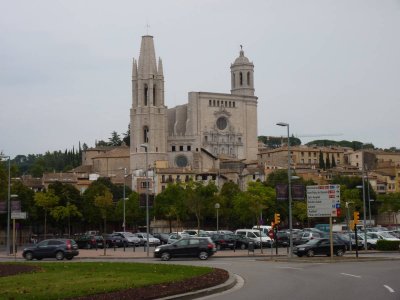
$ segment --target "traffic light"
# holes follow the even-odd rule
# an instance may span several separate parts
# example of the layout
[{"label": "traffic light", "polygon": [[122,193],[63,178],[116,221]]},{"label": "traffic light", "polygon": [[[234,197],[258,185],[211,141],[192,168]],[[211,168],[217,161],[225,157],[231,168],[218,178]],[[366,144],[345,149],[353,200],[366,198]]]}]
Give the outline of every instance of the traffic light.
[{"label": "traffic light", "polygon": [[359,213],[360,215],[359,211],[354,211],[354,219],[353,217],[354,221],[354,225],[357,225],[359,222],[359,216],[360,218]]},{"label": "traffic light", "polygon": [[280,214],[279,213],[275,213],[274,216],[274,222],[275,224],[279,224],[280,222]]}]

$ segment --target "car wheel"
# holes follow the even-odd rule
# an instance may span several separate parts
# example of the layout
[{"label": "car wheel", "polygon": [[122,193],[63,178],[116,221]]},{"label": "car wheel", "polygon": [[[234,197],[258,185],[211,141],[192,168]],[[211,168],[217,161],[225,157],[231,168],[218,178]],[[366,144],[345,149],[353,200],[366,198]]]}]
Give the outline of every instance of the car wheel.
[{"label": "car wheel", "polygon": [[314,255],[314,251],[310,249],[310,250],[307,251],[307,256],[309,257],[313,257]]},{"label": "car wheel", "polygon": [[64,258],[64,253],[62,251],[58,251],[56,254],[56,256],[55,256],[57,260],[63,260]]},{"label": "car wheel", "polygon": [[216,248],[218,251],[221,250],[221,245],[219,244],[215,246],[217,247]]},{"label": "car wheel", "polygon": [[297,254],[298,257],[302,257],[304,255],[300,254]]},{"label": "car wheel", "polygon": [[72,260],[73,258],[73,256],[67,256],[66,259],[68,260]]},{"label": "car wheel", "polygon": [[35,258],[40,261],[41,259],[42,261],[42,257],[37,257],[39,258]]},{"label": "car wheel", "polygon": [[337,256],[343,256],[344,254],[344,250],[342,249],[338,249],[336,253]]},{"label": "car wheel", "polygon": [[85,248],[87,249],[91,249],[91,245],[88,243],[87,243]]},{"label": "car wheel", "polygon": [[240,245],[240,249],[245,250],[246,249],[246,245],[244,243]]},{"label": "car wheel", "polygon": [[208,254],[206,251],[203,251],[199,253],[199,258],[202,260],[207,260],[209,255]]},{"label": "car wheel", "polygon": [[170,260],[171,257],[169,253],[167,252],[163,252],[161,256],[161,260],[166,261]]},{"label": "car wheel", "polygon": [[367,243],[367,249],[370,250],[372,249],[372,245],[369,243]]},{"label": "car wheel", "polygon": [[26,252],[25,255],[25,259],[28,260],[32,260],[33,258],[33,253],[31,252]]}]

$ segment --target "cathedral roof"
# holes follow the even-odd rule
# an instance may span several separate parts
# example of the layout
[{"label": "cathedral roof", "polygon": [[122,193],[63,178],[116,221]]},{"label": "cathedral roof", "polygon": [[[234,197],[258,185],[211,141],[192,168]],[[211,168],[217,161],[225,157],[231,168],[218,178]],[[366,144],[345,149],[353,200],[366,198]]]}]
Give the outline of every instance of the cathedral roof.
[{"label": "cathedral roof", "polygon": [[249,59],[245,56],[244,57],[244,52],[241,48],[239,56],[235,61],[234,64],[248,64],[250,63]]},{"label": "cathedral roof", "polygon": [[144,76],[152,75],[156,75],[157,73],[157,66],[155,52],[153,37],[154,36],[147,35],[142,37],[142,39],[139,58],[138,63],[138,74]]}]

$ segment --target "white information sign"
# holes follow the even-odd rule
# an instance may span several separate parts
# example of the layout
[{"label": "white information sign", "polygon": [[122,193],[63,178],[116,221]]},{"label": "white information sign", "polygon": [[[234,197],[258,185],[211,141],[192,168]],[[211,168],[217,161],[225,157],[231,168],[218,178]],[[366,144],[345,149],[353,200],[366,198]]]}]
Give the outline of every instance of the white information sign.
[{"label": "white information sign", "polygon": [[11,219],[26,219],[27,214],[25,213],[27,212],[12,212],[11,215]]},{"label": "white information sign", "polygon": [[340,213],[340,185],[320,185],[318,186],[307,186],[307,203],[308,217],[337,217]]}]

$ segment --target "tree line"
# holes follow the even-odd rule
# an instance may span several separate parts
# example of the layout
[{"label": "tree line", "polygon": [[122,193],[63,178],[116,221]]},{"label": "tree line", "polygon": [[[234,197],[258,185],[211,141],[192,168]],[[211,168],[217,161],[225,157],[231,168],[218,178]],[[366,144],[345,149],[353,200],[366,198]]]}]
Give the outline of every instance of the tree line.
[{"label": "tree line", "polygon": [[[167,220],[171,231],[174,224],[182,228],[194,227],[199,228],[215,228],[217,211],[214,204],[218,203],[220,208],[218,209],[220,229],[248,228],[257,224],[269,224],[273,219],[274,213],[280,213],[282,222],[281,228],[288,228],[288,208],[287,201],[276,201],[275,187],[277,183],[287,183],[287,170],[277,170],[269,175],[265,182],[258,181],[250,182],[246,191],[241,191],[238,185],[232,182],[226,182],[219,191],[213,181],[206,184],[201,182],[175,183],[169,184],[166,189],[155,197],[154,206],[150,208],[150,220]],[[30,227],[34,233],[61,233],[68,234],[92,230],[98,230],[102,232],[122,231],[123,205],[123,186],[113,184],[108,178],[101,178],[92,183],[82,194],[72,185],[58,182],[50,184],[46,190],[36,193],[26,187],[19,181],[12,181],[11,193],[16,194],[21,202],[22,210],[28,213],[29,219],[19,221],[21,228]],[[346,202],[350,204],[349,210],[350,216],[355,209],[363,213],[363,200],[362,190],[356,187],[363,184],[360,177],[352,177],[338,176],[332,179],[332,184],[341,184],[341,199],[342,215],[335,219],[337,223],[346,221]],[[146,222],[146,212],[145,207],[141,207],[138,194],[125,186],[126,198],[126,228],[133,231],[144,230]],[[368,199],[375,199],[372,206],[374,216],[378,212],[389,212],[393,219],[393,223],[397,223],[394,214],[400,210],[400,193],[380,196],[376,195],[370,186]],[[320,218],[308,218],[306,200],[293,202],[293,218],[295,227],[309,227],[316,223],[324,223],[328,221]],[[7,200],[7,177],[6,164],[0,163],[0,200]],[[306,181],[300,178],[294,180],[292,184],[315,185],[311,180]],[[0,219],[1,228],[6,228],[6,214],[1,214]]]}]

